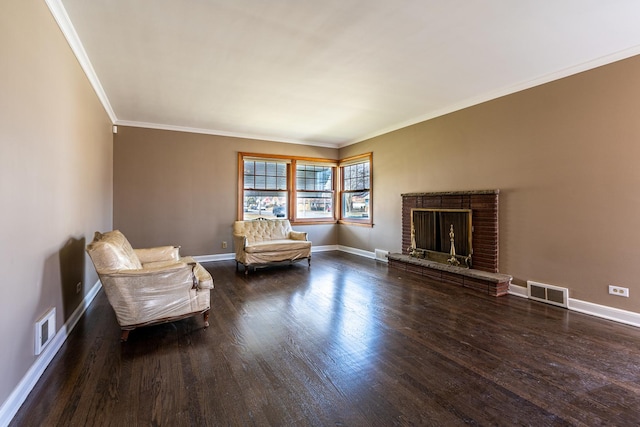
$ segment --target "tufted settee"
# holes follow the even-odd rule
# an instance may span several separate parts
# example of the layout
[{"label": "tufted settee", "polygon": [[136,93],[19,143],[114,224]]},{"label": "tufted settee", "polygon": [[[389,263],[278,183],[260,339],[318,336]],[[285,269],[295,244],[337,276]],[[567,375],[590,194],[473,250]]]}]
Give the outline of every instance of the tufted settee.
[{"label": "tufted settee", "polygon": [[130,331],[137,327],[173,321],[198,314],[204,314],[205,327],[207,327],[210,307],[210,291],[213,287],[213,280],[210,274],[198,263],[190,257],[180,257],[178,247],[166,246],[143,249],[133,249],[124,235],[118,229],[105,233],[96,232],[93,240],[86,249],[92,260],[109,301],[115,312],[118,323],[122,331],[121,340],[126,341]]},{"label": "tufted settee", "polygon": [[286,261],[290,262],[307,259],[310,267],[311,259],[311,250],[312,242],[307,240],[307,233],[293,231],[289,221],[285,219],[258,219],[246,221],[235,221],[233,230],[236,265],[237,270],[239,264],[244,264],[246,275],[249,268],[272,263]]}]

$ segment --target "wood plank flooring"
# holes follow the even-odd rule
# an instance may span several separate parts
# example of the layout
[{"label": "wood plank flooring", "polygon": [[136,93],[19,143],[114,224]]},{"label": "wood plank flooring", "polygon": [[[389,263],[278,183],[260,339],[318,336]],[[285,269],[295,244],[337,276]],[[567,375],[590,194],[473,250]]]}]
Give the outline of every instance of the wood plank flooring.
[{"label": "wood plank flooring", "polygon": [[231,260],[204,264],[215,278],[209,329],[204,329],[201,317],[135,330],[124,344],[119,343],[120,332],[113,311],[101,291],[12,422],[12,426],[360,426],[431,425],[634,426],[640,424],[640,329],[512,296],[496,298],[455,286],[429,282],[422,278],[387,269],[385,264],[341,252],[314,253],[311,269],[305,263],[262,269],[245,276]]}]

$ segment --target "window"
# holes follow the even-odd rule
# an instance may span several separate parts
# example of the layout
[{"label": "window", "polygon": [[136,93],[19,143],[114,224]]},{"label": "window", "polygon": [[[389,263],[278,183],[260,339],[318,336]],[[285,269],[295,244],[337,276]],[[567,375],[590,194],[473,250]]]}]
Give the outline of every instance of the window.
[{"label": "window", "polygon": [[341,222],[350,223],[358,223],[372,225],[371,198],[372,198],[371,183],[371,173],[372,153],[362,155],[346,159],[340,162],[341,187],[341,211],[340,218]]},{"label": "window", "polygon": [[339,221],[340,223],[372,226],[372,152],[348,158],[338,162],[334,160],[247,153],[238,153],[238,219],[249,220],[261,217],[266,218],[288,218],[294,223],[325,223]]},{"label": "window", "polygon": [[248,220],[260,217],[267,218],[284,218],[300,223],[336,222],[335,178],[337,163],[333,160],[291,157],[245,153],[239,153],[239,204],[238,219]]},{"label": "window", "polygon": [[242,198],[243,204],[243,219],[254,219],[259,217],[270,218],[288,218],[288,170],[288,163],[283,161],[254,159],[243,159],[243,194]]},{"label": "window", "polygon": [[334,219],[334,188],[333,183],[335,166],[296,163],[296,219]]}]

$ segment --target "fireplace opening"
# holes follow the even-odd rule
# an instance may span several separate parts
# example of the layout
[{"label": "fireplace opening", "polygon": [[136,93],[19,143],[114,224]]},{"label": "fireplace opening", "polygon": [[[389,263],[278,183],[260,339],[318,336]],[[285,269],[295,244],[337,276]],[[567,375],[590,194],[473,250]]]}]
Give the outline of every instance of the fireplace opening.
[{"label": "fireplace opening", "polygon": [[413,256],[440,262],[471,267],[471,261],[473,252],[472,241],[472,209],[439,209],[413,208],[411,212],[411,247],[408,252]]}]

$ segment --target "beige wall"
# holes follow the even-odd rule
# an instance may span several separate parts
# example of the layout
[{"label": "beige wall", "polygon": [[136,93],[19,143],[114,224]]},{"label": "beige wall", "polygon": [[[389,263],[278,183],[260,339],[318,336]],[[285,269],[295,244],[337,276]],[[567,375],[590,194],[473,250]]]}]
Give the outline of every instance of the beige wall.
[{"label": "beige wall", "polygon": [[[37,359],[34,353],[34,324],[49,308],[56,307],[58,331],[97,279],[95,272],[84,254],[84,241],[91,238],[94,230],[110,228],[112,220],[112,141],[109,118],[102,107],[44,2],[39,0],[11,0],[3,3],[0,15],[0,198],[0,333],[3,343],[0,347],[0,407]],[[75,288],[78,281],[83,281],[83,291],[77,295]]]},{"label": "beige wall", "polygon": [[[144,247],[168,244],[180,245],[182,255],[209,255],[233,252],[232,226],[237,214],[237,172],[238,152],[264,153],[336,159],[337,149],[218,136],[120,126],[114,138],[114,227],[120,229],[128,238],[134,247]],[[336,224],[316,226],[296,226],[296,230],[307,231],[315,246],[337,244]],[[222,241],[229,243],[227,249],[222,249]]]},{"label": "beige wall", "polygon": [[[374,228],[339,227],[339,244],[372,251],[376,248],[397,252],[401,250],[401,193],[500,188],[500,271],[514,276],[519,285],[531,280],[568,287],[573,298],[640,313],[640,264],[636,258],[640,241],[640,83],[640,56],[629,59],[418,124],[341,149],[340,158],[372,150],[374,154]],[[609,296],[607,287],[609,283],[630,288],[630,298]]]},{"label": "beige wall", "polygon": [[[342,158],[370,151],[374,152],[374,227],[340,226],[306,226],[315,245],[341,245],[369,251],[380,250],[401,251],[401,192],[500,189],[500,271],[513,275],[517,284],[524,285],[528,279],[570,288],[570,297],[608,306],[639,312],[640,286],[635,285],[640,268],[634,259],[636,242],[640,237],[636,218],[640,208],[640,196],[633,190],[640,179],[640,170],[636,166],[640,145],[640,123],[635,116],[640,109],[640,58],[633,58],[453,113],[337,150],[263,141],[145,129],[121,127],[115,138],[114,168],[114,226],[124,231],[136,246],[180,243],[185,254],[206,255],[232,252],[221,248],[221,241],[231,242],[231,225],[236,217],[237,151],[334,158]],[[630,299],[607,295],[608,283],[630,288]]]}]

